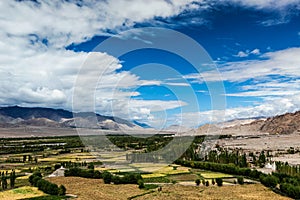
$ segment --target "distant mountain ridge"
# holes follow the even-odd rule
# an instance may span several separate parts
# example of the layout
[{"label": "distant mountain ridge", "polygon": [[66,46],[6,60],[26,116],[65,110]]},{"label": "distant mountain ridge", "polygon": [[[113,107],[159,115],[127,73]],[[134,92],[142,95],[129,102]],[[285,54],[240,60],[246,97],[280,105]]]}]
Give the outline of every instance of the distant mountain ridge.
[{"label": "distant mountain ridge", "polygon": [[299,133],[300,131],[300,111],[299,111],[292,113],[288,113],[280,115],[273,117],[268,118],[265,122],[261,127],[260,130],[263,131],[268,132],[272,134],[284,134]]},{"label": "distant mountain ridge", "polygon": [[197,134],[221,134],[219,133],[226,134],[241,135],[245,135],[266,134],[264,133],[273,134],[287,134],[300,133],[300,111],[292,113],[287,113],[280,115],[275,116],[266,118],[261,118],[237,119],[231,120],[223,123],[217,124],[208,124],[201,126],[196,130]]},{"label": "distant mountain ridge", "polygon": [[116,117],[106,116],[98,114],[91,112],[84,112],[74,113],[66,110],[49,108],[35,107],[30,108],[28,107],[10,106],[12,107],[0,107],[0,123],[2,127],[8,126],[21,126],[28,125],[37,126],[60,127],[76,127],[74,126],[85,128],[95,128],[115,130],[126,129],[130,129],[141,128],[141,127],[129,121]]}]

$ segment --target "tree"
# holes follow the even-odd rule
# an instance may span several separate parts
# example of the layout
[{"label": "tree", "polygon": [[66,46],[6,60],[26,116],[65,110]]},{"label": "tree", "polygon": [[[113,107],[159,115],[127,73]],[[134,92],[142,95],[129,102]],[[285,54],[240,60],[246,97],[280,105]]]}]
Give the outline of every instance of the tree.
[{"label": "tree", "polygon": [[212,185],[215,185],[215,179],[212,179]]},{"label": "tree", "polygon": [[200,184],[200,179],[196,179],[195,182],[198,187]]},{"label": "tree", "polygon": [[240,176],[236,178],[238,179],[237,180],[238,184],[243,185],[244,183],[244,177]]},{"label": "tree", "polygon": [[66,193],[66,189],[64,185],[60,185],[60,187],[58,189],[58,195],[60,196],[64,196]]},{"label": "tree", "polygon": [[31,185],[34,185],[38,182],[34,182],[39,180],[36,179],[34,180],[35,177],[39,177],[41,179],[42,178],[42,174],[38,171],[36,171],[30,176],[29,177],[29,181]]},{"label": "tree", "polygon": [[2,172],[1,177],[2,188],[3,190],[7,189],[7,177],[6,177],[4,172]]},{"label": "tree", "polygon": [[94,163],[90,162],[92,163],[89,163],[87,168],[89,169],[93,169],[94,171]]},{"label": "tree", "polygon": [[10,175],[10,187],[13,188],[14,188],[15,184],[16,177],[15,172],[13,169]]},{"label": "tree", "polygon": [[271,187],[275,188],[279,182],[279,180],[276,176],[272,175],[261,175],[260,178],[261,183],[266,186],[269,187]]},{"label": "tree", "polygon": [[144,185],[144,181],[141,179],[139,179],[138,182],[139,189],[141,189],[145,187]]},{"label": "tree", "polygon": [[264,166],[266,161],[266,157],[264,153],[264,151],[262,151],[259,156],[258,162],[259,162],[260,167],[263,167]]},{"label": "tree", "polygon": [[223,181],[222,178],[216,178],[216,182],[218,186],[222,186],[223,185]]},{"label": "tree", "polygon": [[205,183],[205,187],[206,185],[208,188],[209,184],[209,181],[206,181]]},{"label": "tree", "polygon": [[112,180],[112,174],[110,172],[106,171],[105,170],[102,174],[102,178],[103,178],[105,184],[110,184]]}]

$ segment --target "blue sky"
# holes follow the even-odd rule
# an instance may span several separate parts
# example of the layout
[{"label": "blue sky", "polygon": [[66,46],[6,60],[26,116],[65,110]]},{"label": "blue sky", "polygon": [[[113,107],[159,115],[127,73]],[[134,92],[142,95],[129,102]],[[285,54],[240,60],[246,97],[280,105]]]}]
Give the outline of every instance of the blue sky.
[{"label": "blue sky", "polygon": [[[300,101],[300,5],[300,0],[267,0],[263,1],[245,0],[224,0],[220,1],[208,0],[191,1],[187,0],[155,0],[150,2],[145,0],[118,0],[96,1],[73,0],[65,1],[54,0],[50,3],[42,0],[32,1],[7,1],[0,2],[0,19],[0,57],[0,86],[0,105],[40,106],[79,110],[92,110],[104,115],[113,115],[150,124],[155,127],[163,127],[175,124],[194,127],[204,123],[235,119],[275,115],[299,110]],[[181,33],[201,45],[208,54],[214,70],[198,70],[185,58],[180,57],[174,52],[156,49],[152,40],[157,41],[159,37],[172,38],[172,34],[167,31],[165,36],[145,31],[147,27],[165,28]],[[149,47],[117,56],[101,48],[102,42],[117,36],[122,42],[139,42]],[[198,61],[207,57],[191,48],[186,52],[192,54],[201,54]],[[185,40],[170,41],[184,46]],[[111,44],[110,49],[119,49],[118,45]],[[127,34],[134,29],[140,30],[134,34]],[[74,102],[74,92],[80,101]]]}]

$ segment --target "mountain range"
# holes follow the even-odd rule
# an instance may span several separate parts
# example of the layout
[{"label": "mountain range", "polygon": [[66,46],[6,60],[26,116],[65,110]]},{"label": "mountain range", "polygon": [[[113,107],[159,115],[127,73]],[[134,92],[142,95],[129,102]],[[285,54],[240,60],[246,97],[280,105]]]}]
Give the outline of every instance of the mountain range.
[{"label": "mountain range", "polygon": [[[111,130],[135,130],[152,129],[149,125],[135,121],[129,121],[116,117],[106,116],[91,112],[80,112],[76,113],[61,109],[35,107],[31,108],[27,107],[11,106],[13,107],[4,107],[0,108],[0,127],[4,128],[21,127],[27,126],[44,127],[67,128],[72,128],[76,127],[81,128]],[[285,134],[300,133],[300,111],[289,113],[267,118],[239,119],[233,120],[219,124],[203,125],[196,129],[183,128],[175,125],[164,131],[177,132],[180,130],[189,134],[205,134],[209,133],[216,134],[232,134],[236,135],[245,134],[257,134],[261,133],[276,134]]]},{"label": "mountain range", "polygon": [[56,127],[60,127],[64,128],[69,127],[88,128],[107,129],[111,130],[130,129],[142,129],[142,127],[132,122],[116,117],[106,116],[91,112],[84,112],[74,113],[66,110],[60,109],[45,108],[37,107],[31,108],[25,107],[14,106],[10,107],[4,107],[0,108],[0,127],[17,127],[26,125],[29,126],[37,126]]}]

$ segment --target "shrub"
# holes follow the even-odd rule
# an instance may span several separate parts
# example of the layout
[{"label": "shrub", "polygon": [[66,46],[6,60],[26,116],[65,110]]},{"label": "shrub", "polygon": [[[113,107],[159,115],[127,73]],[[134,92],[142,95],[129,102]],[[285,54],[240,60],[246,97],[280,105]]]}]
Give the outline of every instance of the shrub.
[{"label": "shrub", "polygon": [[215,179],[212,179],[212,185],[215,185]]},{"label": "shrub", "polygon": [[29,179],[28,179],[31,185],[36,186],[37,181],[42,178],[42,176],[40,172],[39,171],[35,171],[30,177],[29,175]]},{"label": "shrub", "polygon": [[206,185],[208,188],[209,184],[209,181],[206,181],[205,183],[205,187]]},{"label": "shrub", "polygon": [[216,178],[216,182],[218,186],[222,186],[223,185],[223,181],[222,178]]},{"label": "shrub", "polygon": [[144,183],[145,182],[141,179],[138,180],[138,185],[140,189],[145,188]]},{"label": "shrub", "polygon": [[260,178],[260,182],[267,187],[271,187],[275,188],[277,185],[279,181],[279,180],[276,176],[272,175],[261,175]]},{"label": "shrub", "polygon": [[60,196],[64,196],[66,193],[66,189],[64,185],[60,185],[60,187],[58,189],[58,195]]},{"label": "shrub", "polygon": [[112,174],[110,172],[106,171],[105,170],[102,174],[103,179],[105,184],[110,184],[112,180]]},{"label": "shrub", "polygon": [[244,177],[240,176],[236,178],[238,179],[237,180],[238,184],[243,185],[244,183]]},{"label": "shrub", "polygon": [[196,179],[196,181],[195,182],[198,187],[200,184],[200,179]]}]

